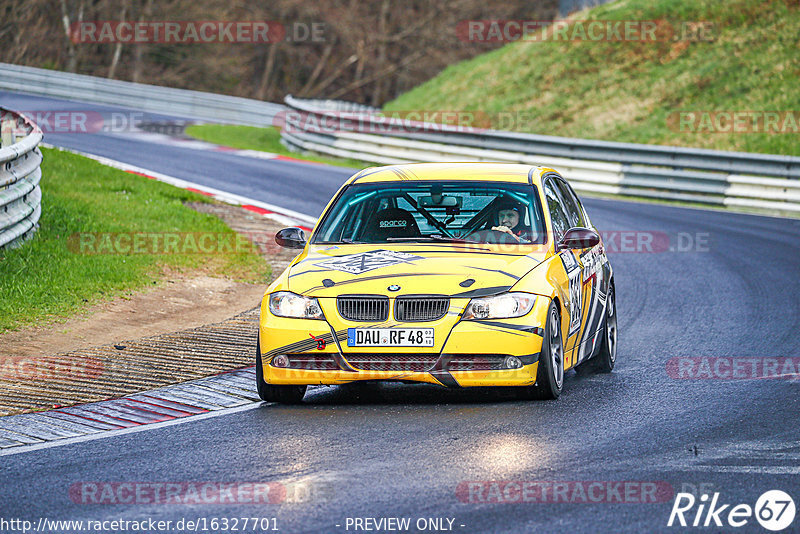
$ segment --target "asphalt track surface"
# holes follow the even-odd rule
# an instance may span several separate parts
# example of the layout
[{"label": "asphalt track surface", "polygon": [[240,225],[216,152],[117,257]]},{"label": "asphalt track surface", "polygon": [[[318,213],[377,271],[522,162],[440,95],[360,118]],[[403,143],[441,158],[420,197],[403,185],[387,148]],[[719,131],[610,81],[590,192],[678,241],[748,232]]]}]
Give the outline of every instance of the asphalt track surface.
[{"label": "asphalt track surface", "polygon": [[[800,354],[799,221],[611,200],[585,199],[593,223],[603,231],[664,232],[674,248],[695,241],[689,251],[608,252],[615,274],[620,337],[617,369],[612,374],[584,377],[568,371],[561,399],[548,402],[519,402],[491,392],[396,384],[334,387],[313,390],[301,406],[257,405],[251,409],[144,431],[0,457],[0,517],[29,519],[127,520],[232,517],[275,517],[281,532],[353,532],[347,518],[411,517],[411,532],[418,518],[452,518],[454,532],[670,532],[701,529],[667,528],[673,496],[654,503],[619,503],[611,491],[605,502],[549,502],[481,503],[459,490],[468,481],[606,482],[633,481],[667,483],[673,491],[720,492],[719,503],[753,505],[765,490],[782,489],[800,503],[800,382],[784,379],[732,380],[671,378],[666,363],[673,357],[791,357]],[[316,215],[349,172],[324,166],[269,161],[150,145],[106,135],[51,135],[45,140]],[[188,481],[303,483],[310,491],[303,497],[276,504],[85,504],[69,496],[71,485],[84,482],[184,482]],[[702,531],[765,532],[752,517],[743,528],[707,528]],[[0,93],[0,105],[21,108],[14,96]],[[800,531],[799,517],[784,533]],[[685,516],[691,523],[698,506]]]}]

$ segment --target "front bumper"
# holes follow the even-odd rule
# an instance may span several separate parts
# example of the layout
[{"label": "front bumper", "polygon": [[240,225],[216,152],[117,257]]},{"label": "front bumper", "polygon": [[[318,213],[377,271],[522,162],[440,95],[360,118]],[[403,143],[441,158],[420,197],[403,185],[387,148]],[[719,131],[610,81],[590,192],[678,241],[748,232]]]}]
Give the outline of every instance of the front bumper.
[{"label": "front bumper", "polygon": [[[373,324],[343,321],[335,312],[335,307],[321,303],[327,320],[292,319],[273,316],[267,306],[262,304],[259,334],[264,378],[267,383],[285,385],[334,385],[368,380],[411,381],[455,387],[486,386],[523,386],[535,383],[549,301],[547,297],[539,297],[531,312],[521,318],[479,321],[461,321],[459,313],[453,313],[441,320],[427,323],[383,323],[382,327],[434,327],[436,345],[429,349],[389,347],[353,348],[347,346],[347,328],[378,326]],[[504,369],[501,364],[507,356],[515,356],[523,362],[522,368]],[[287,356],[293,367],[276,367],[272,361],[279,355]],[[453,310],[464,310],[466,302],[453,302]]]}]

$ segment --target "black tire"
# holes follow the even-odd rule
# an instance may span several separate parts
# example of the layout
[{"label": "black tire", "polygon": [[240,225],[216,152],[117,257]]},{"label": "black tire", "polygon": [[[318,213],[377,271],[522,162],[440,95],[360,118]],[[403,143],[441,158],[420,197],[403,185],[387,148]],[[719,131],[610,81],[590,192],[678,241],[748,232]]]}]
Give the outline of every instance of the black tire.
[{"label": "black tire", "polygon": [[545,329],[545,333],[539,359],[536,382],[533,386],[527,386],[521,389],[520,396],[525,399],[557,399],[561,393],[564,381],[564,352],[560,324],[560,314],[555,302],[551,302]]},{"label": "black tire", "polygon": [[614,288],[611,284],[607,300],[606,313],[603,324],[601,342],[597,353],[594,357],[574,368],[579,375],[586,375],[596,373],[610,373],[613,369],[615,365],[617,349],[617,319]]},{"label": "black tire", "polygon": [[263,368],[260,347],[260,338],[257,342],[256,359],[256,384],[259,397],[266,402],[275,402],[285,404],[297,404],[301,403],[307,389],[307,385],[276,385],[268,384],[264,381],[263,374]]}]

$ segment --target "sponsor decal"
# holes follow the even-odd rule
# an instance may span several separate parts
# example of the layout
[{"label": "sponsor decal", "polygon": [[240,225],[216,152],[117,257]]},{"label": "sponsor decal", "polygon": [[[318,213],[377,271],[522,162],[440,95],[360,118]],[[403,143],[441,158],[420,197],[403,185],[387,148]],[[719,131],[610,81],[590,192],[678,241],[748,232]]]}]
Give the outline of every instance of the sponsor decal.
[{"label": "sponsor decal", "polygon": [[409,263],[423,259],[423,257],[405,253],[385,250],[375,250],[363,253],[342,256],[314,264],[315,266],[344,272],[357,275],[366,272],[381,268],[395,265],[403,263]]},{"label": "sponsor decal", "polygon": [[568,336],[571,336],[579,330],[581,321],[582,314],[581,310],[582,306],[582,281],[581,283],[582,272],[581,268],[572,251],[566,251],[560,255],[569,280],[569,300],[570,326]]},{"label": "sponsor decal", "polygon": [[324,350],[326,347],[326,342],[324,338],[322,336],[318,338],[314,336],[315,335],[309,333],[310,337],[315,341],[317,342],[317,350]]},{"label": "sponsor decal", "polygon": [[581,262],[583,266],[583,271],[582,275],[584,284],[594,279],[598,284],[602,282],[603,272],[602,266],[608,262],[604,251],[602,245],[599,244],[594,247],[581,256]]},{"label": "sponsor decal", "polygon": [[379,222],[379,227],[384,228],[388,228],[407,227],[407,221],[403,220],[383,220]]}]

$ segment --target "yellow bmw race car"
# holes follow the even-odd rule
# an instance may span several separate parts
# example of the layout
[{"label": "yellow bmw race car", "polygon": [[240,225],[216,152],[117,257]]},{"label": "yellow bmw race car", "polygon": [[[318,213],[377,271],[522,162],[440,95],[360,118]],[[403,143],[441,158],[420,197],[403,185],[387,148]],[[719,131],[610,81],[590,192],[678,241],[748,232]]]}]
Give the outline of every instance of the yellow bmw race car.
[{"label": "yellow bmw race car", "polygon": [[565,371],[571,368],[608,372],[614,367],[617,344],[617,325],[612,271],[599,235],[571,186],[553,169],[513,164],[477,163],[403,164],[365,169],[347,180],[325,209],[307,241],[300,228],[286,228],[275,235],[278,245],[302,250],[285,272],[269,286],[262,300],[256,362],[257,388],[262,400],[289,403],[301,402],[308,385],[339,384],[368,380],[425,382],[451,387],[488,386],[515,386],[521,398],[557,398],[562,390]]}]

